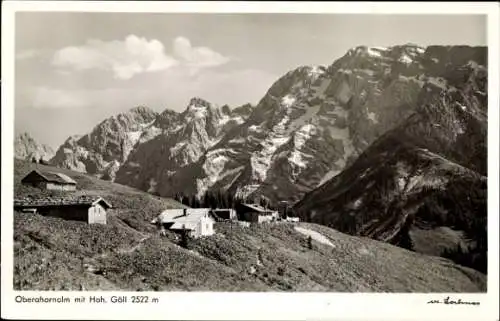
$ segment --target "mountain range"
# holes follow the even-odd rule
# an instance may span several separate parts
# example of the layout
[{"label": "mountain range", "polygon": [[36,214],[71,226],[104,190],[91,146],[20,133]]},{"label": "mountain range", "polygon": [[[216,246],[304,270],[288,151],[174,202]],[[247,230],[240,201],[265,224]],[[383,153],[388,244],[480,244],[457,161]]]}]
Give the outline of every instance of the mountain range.
[{"label": "mountain range", "polygon": [[[487,48],[463,46],[421,46],[408,44],[391,47],[355,47],[328,66],[302,66],[285,74],[274,83],[255,106],[248,104],[234,108],[216,105],[197,97],[190,100],[183,112],[166,109],[159,114],[146,107],[137,107],[102,121],[87,135],[69,137],[49,162],[56,166],[86,173],[162,196],[172,196],[177,193],[202,195],[208,190],[225,190],[243,198],[253,198],[264,195],[273,202],[288,201],[302,218],[349,232],[397,244],[410,235],[412,247],[434,254],[444,249],[425,242],[428,231],[443,227],[451,228],[454,237],[459,230],[471,234],[485,224],[486,184],[487,98]],[[467,241],[479,242],[475,237]]]},{"label": "mountain range", "polygon": [[159,115],[146,107],[139,107],[105,120],[84,137],[71,137],[60,147],[52,161],[56,165],[96,175],[166,196],[180,190],[201,195],[208,189],[226,189],[243,196],[265,195],[274,200],[298,201],[305,194],[339,173],[382,134],[395,127],[415,111],[425,83],[439,82],[442,73],[460,68],[472,61],[484,66],[484,48],[460,47],[421,47],[409,44],[387,48],[361,46],[352,49],[330,66],[301,67],[289,72],[275,82],[256,106],[246,105],[232,110],[227,106],[220,107],[198,98],[191,99],[186,109],[180,113],[167,109]]}]

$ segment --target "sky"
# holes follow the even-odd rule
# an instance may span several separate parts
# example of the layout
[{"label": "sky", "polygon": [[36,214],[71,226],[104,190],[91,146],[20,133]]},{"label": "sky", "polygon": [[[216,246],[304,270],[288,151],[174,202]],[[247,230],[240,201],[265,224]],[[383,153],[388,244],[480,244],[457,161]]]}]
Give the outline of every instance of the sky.
[{"label": "sky", "polygon": [[145,105],[158,112],[168,109],[183,111],[192,97],[200,97],[218,105],[227,104],[233,108],[246,103],[256,104],[274,82],[286,72],[305,65],[329,65],[342,56],[351,48],[359,45],[374,46],[387,46],[413,43],[424,46],[433,45],[487,45],[486,17],[477,15],[407,15],[297,14],[219,14],[207,13],[191,14],[181,13],[17,12],[15,22],[15,133],[28,132],[38,141],[57,149],[70,135],[89,133],[94,126],[106,118],[139,105]]}]

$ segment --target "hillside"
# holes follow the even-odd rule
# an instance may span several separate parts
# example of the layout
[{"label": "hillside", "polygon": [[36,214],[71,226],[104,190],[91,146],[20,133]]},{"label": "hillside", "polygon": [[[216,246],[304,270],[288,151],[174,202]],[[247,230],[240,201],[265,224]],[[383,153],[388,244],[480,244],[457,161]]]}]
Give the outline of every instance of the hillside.
[{"label": "hillside", "polygon": [[[23,213],[14,213],[14,288],[24,290],[181,290],[255,291],[424,292],[485,292],[487,279],[484,274],[457,265],[445,259],[415,253],[384,243],[364,238],[350,236],[326,227],[307,223],[299,223],[301,230],[288,223],[254,226],[248,228],[220,223],[216,225],[217,235],[194,240],[190,243],[191,251],[180,247],[170,237],[161,237],[148,222],[163,209],[179,205],[171,200],[153,196],[131,188],[67,170],[49,168],[68,175],[77,181],[81,193],[101,195],[112,203],[113,207],[109,212],[109,224],[101,226]],[[16,159],[15,164],[15,196],[39,194],[38,190],[20,185],[20,179],[36,165]],[[310,234],[315,231],[329,242],[315,238],[310,249],[304,231]]]}]

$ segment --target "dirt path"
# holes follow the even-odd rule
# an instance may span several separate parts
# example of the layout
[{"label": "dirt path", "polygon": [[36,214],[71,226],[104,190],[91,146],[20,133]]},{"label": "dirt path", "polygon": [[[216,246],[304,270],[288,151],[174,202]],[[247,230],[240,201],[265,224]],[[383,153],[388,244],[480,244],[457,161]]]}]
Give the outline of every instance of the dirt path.
[{"label": "dirt path", "polygon": [[115,253],[124,254],[128,254],[133,252],[140,248],[144,242],[150,238],[151,238],[151,235],[147,236],[146,236],[139,240],[136,244],[129,247],[119,249],[115,251],[110,251],[95,255],[96,256],[91,257],[91,261],[92,260],[100,259],[108,257],[108,255],[114,252]]},{"label": "dirt path", "polygon": [[128,254],[133,252],[140,248],[142,246],[143,242],[150,238],[152,236],[146,236],[139,240],[137,244],[128,248],[121,249],[117,250],[117,253],[124,254]]}]

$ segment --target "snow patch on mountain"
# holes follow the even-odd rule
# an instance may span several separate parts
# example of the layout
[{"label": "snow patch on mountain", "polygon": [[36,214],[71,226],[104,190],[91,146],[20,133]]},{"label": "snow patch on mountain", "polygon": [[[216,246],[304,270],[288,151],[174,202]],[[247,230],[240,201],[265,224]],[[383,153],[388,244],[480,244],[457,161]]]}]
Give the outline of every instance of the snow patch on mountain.
[{"label": "snow patch on mountain", "polygon": [[374,47],[370,47],[372,48],[367,48],[367,53],[369,56],[376,57],[381,57],[382,55],[379,50],[378,50]]},{"label": "snow patch on mountain", "polygon": [[334,177],[339,173],[342,171],[340,170],[334,169],[329,171],[328,171],[321,180],[318,184],[317,187],[321,186],[322,185]]},{"label": "snow patch on mountain", "polygon": [[316,134],[316,127],[311,124],[307,124],[303,126],[295,133],[294,138],[294,146],[298,149],[299,149],[304,145],[306,141]]},{"label": "snow patch on mountain", "polygon": [[336,72],[347,74],[351,74],[354,72],[350,69],[345,69],[341,68]]},{"label": "snow patch on mountain", "polygon": [[389,50],[389,48],[380,46],[373,46],[369,48],[372,50],[376,50],[384,52]]},{"label": "snow patch on mountain", "polygon": [[287,108],[291,107],[295,102],[296,100],[296,98],[288,94],[283,97],[281,101],[282,106],[286,107]]},{"label": "snow patch on mountain", "polygon": [[139,144],[149,141],[162,134],[163,132],[164,131],[160,128],[153,125],[151,125],[151,126],[144,130],[141,135],[138,141]]},{"label": "snow patch on mountain", "polygon": [[368,112],[367,115],[368,119],[375,123],[378,123],[377,116],[376,114],[372,112]]},{"label": "snow patch on mountain", "polygon": [[232,120],[236,122],[239,125],[243,124],[245,121],[245,119],[243,117],[239,116],[237,117],[232,118]]},{"label": "snow patch on mountain", "polygon": [[221,179],[221,173],[223,172],[225,165],[229,160],[229,158],[223,155],[218,155],[214,157],[211,157],[210,162],[205,162],[202,168],[207,176],[203,179],[197,179],[197,189],[199,195],[203,195],[207,189],[208,189]]},{"label": "snow patch on mountain", "polygon": [[267,173],[271,163],[271,160],[274,154],[279,147],[287,142],[291,138],[287,137],[281,137],[277,135],[271,135],[263,142],[261,150],[256,153],[252,156],[250,161],[252,168],[252,176],[256,181],[262,182],[266,179]]},{"label": "snow patch on mountain", "polygon": [[127,133],[128,137],[131,142],[132,146],[136,144],[139,140],[139,139],[143,132],[141,131],[132,131]]},{"label": "snow patch on mountain", "polygon": [[[288,159],[289,162],[297,167],[302,168],[306,168],[307,162],[304,160],[303,153],[302,153],[296,149],[294,149],[291,153],[290,157]],[[295,170],[293,174],[293,176],[295,176],[299,174]]]},{"label": "snow patch on mountain", "polygon": [[403,54],[399,59],[400,62],[407,64],[411,64],[413,61],[413,59],[406,54]]},{"label": "snow patch on mountain", "polygon": [[308,74],[311,76],[316,76],[321,75],[325,72],[321,69],[321,66],[312,66],[309,71]]},{"label": "snow patch on mountain", "polygon": [[79,154],[83,156],[84,158],[88,158],[90,153],[87,149],[81,146],[77,146],[77,154]]},{"label": "snow patch on mountain", "polygon": [[[294,148],[291,153],[288,159],[289,162],[299,168],[306,168],[307,164],[307,158],[314,158],[312,155],[306,154],[300,151],[300,150],[309,139],[315,135],[317,131],[315,126],[311,124],[308,124],[301,127],[295,134],[293,138]],[[293,176],[297,175],[301,172],[294,171]]]},{"label": "snow patch on mountain", "polygon": [[173,156],[174,155],[178,154],[179,151],[187,145],[187,142],[185,141],[181,141],[183,142],[178,142],[174,147],[170,148],[170,152]]},{"label": "snow patch on mountain", "polygon": [[254,132],[258,132],[262,131],[261,126],[257,125],[252,125],[248,127],[249,131]]},{"label": "snow patch on mountain", "polygon": [[[295,98],[289,95],[283,96],[281,107],[285,109],[285,112],[282,119],[270,130],[267,136],[260,145],[260,150],[252,154],[250,160],[252,172],[252,180],[260,183],[266,179],[268,170],[270,166],[274,154],[278,148],[289,141],[291,137],[287,135],[286,128],[287,123],[290,121],[290,108],[295,101]],[[253,130],[257,130],[256,126]]]},{"label": "snow patch on mountain", "polygon": [[353,209],[358,209],[362,204],[362,198],[361,198],[357,199],[357,200],[353,202]]},{"label": "snow patch on mountain", "polygon": [[246,140],[246,139],[242,137],[237,137],[239,138],[235,138],[228,141],[228,143],[233,144],[240,144],[245,142]]},{"label": "snow patch on mountain", "polygon": [[222,126],[228,123],[231,119],[228,115],[224,114],[223,115],[219,121],[218,124],[218,126]]}]

